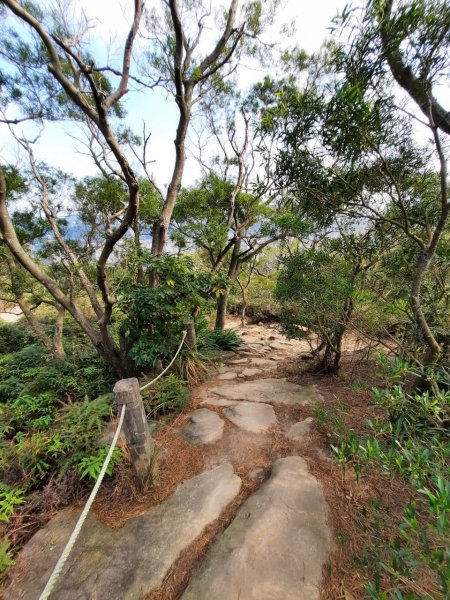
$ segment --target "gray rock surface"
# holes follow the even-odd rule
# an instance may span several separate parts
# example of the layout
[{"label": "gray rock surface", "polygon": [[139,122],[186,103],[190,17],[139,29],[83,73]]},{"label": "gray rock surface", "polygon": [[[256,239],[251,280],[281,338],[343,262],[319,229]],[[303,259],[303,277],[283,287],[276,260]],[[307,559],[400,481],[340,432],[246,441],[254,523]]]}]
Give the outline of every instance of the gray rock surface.
[{"label": "gray rock surface", "polygon": [[180,430],[182,434],[190,443],[198,445],[213,443],[221,439],[223,434],[224,422],[216,413],[204,408],[196,410],[189,414],[189,422]]},{"label": "gray rock surface", "polygon": [[238,385],[227,385],[211,387],[208,392],[229,400],[233,401],[243,400],[251,402],[260,402],[276,404],[298,404],[302,405],[318,403],[322,398],[314,386],[302,386],[289,382],[285,379],[275,379],[269,378],[239,383]]},{"label": "gray rock surface", "polygon": [[327,509],[320,483],[308,472],[306,463],[302,458],[293,456],[278,460],[274,465],[270,479],[242,505],[235,519],[209,552],[203,564],[194,576],[181,600],[318,600],[322,568],[330,549],[330,534],[327,525]]},{"label": "gray rock surface", "polygon": [[251,377],[259,374],[263,371],[261,369],[257,368],[246,368],[241,372],[239,376],[242,377]]},{"label": "gray rock surface", "polygon": [[218,378],[220,380],[232,380],[237,378],[237,373],[233,371],[228,371],[219,375]]},{"label": "gray rock surface", "polygon": [[259,366],[272,368],[275,366],[271,360],[264,358],[253,358],[251,361],[251,365],[254,366]]},{"label": "gray rock surface", "polygon": [[[104,526],[90,513],[55,589],[49,600],[138,600],[152,589],[161,585],[168,571],[182,550],[195,540],[209,524],[219,517],[224,508],[237,496],[241,485],[240,478],[234,474],[232,465],[227,463],[203,473],[181,484],[171,498],[140,516],[127,522],[122,529],[113,530]],[[18,561],[12,572],[13,580],[5,591],[5,600],[37,600],[71,533],[79,514],[73,511],[64,511],[54,518],[30,540],[19,555]]]},{"label": "gray rock surface", "polygon": [[293,440],[298,441],[304,438],[309,432],[312,424],[314,420],[312,417],[307,417],[307,418],[291,426],[291,427],[287,433],[287,437]]},{"label": "gray rock surface", "polygon": [[263,403],[241,402],[236,402],[235,404],[224,409],[223,413],[229,420],[242,429],[254,433],[260,433],[266,431],[269,427],[277,422],[275,413],[272,406]]}]

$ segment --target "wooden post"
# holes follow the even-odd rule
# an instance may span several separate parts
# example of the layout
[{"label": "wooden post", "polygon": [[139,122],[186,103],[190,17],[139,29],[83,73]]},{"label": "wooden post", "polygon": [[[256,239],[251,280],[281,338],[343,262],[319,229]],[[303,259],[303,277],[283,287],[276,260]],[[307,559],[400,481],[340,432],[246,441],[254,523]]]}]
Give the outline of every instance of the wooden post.
[{"label": "wooden post", "polygon": [[185,326],[187,333],[185,340],[185,344],[189,349],[196,350],[197,348],[197,341],[196,336],[195,325],[193,320],[189,320],[185,322]]},{"label": "wooden post", "polygon": [[126,406],[123,429],[127,445],[130,451],[131,457],[141,488],[145,486],[151,474],[152,462],[152,458],[154,447],[154,443],[151,437],[146,416],[145,411],[140,393],[138,378],[130,378],[118,381],[115,385],[113,390],[118,408],[121,409],[122,405]]}]

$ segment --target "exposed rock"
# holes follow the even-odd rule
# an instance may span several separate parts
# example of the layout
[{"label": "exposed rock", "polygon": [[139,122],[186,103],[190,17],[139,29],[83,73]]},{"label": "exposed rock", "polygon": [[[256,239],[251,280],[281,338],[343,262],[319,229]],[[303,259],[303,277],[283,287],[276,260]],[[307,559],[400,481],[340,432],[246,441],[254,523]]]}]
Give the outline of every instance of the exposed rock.
[{"label": "exposed rock", "polygon": [[270,343],[270,348],[273,350],[285,350],[286,348],[284,344],[278,341],[277,341]]},{"label": "exposed rock", "polygon": [[217,397],[216,398],[212,398],[204,400],[200,403],[203,405],[218,406],[218,407],[229,406],[236,404],[236,401],[227,400],[223,398]]},{"label": "exposed rock", "polygon": [[228,371],[219,375],[218,378],[220,380],[233,380],[237,378],[237,373],[233,371]]},{"label": "exposed rock", "polygon": [[288,430],[287,437],[295,441],[298,441],[304,438],[309,432],[312,424],[314,420],[311,416],[301,421],[296,423]]},{"label": "exposed rock", "polygon": [[288,457],[279,460],[274,464],[271,477],[242,506],[233,522],[210,550],[203,565],[191,581],[183,596],[182,600],[290,600],[318,600],[322,569],[330,549],[330,533],[326,523],[327,509],[320,483],[308,472],[306,462],[301,457]]},{"label": "exposed rock", "polygon": [[247,358],[240,358],[242,359],[238,359],[230,361],[229,360],[229,364],[234,365],[246,364],[248,360]]},{"label": "exposed rock", "polygon": [[[196,539],[208,525],[218,518],[223,510],[238,494],[240,487],[240,478],[234,474],[232,465],[227,463],[199,475],[181,484],[171,498],[140,516],[127,522],[123,528],[114,530],[104,526],[90,513],[65,567],[51,596],[50,600],[88,600],[97,599],[120,600],[137,600],[154,588],[161,586],[166,575],[181,551]],[[48,578],[68,539],[79,515],[78,511],[64,511],[55,517],[29,541],[20,554],[12,573],[12,582],[5,591],[5,600],[36,600],[44,588]]]},{"label": "exposed rock", "polygon": [[247,368],[242,371],[239,376],[242,377],[251,377],[259,374],[263,371],[261,369],[255,368]]},{"label": "exposed rock", "polygon": [[228,400],[235,401],[242,400],[252,402],[258,402],[278,404],[287,404],[291,405],[296,404],[304,405],[317,403],[321,400],[321,396],[314,386],[302,386],[289,382],[285,378],[279,379],[268,378],[258,380],[243,382],[238,385],[222,386],[217,386],[210,388],[210,392]]},{"label": "exposed rock", "polygon": [[229,420],[239,427],[247,431],[254,433],[258,433],[266,431],[269,427],[277,422],[273,407],[267,404],[247,402],[238,402],[224,409],[223,413]]},{"label": "exposed rock", "polygon": [[207,409],[203,408],[193,411],[189,416],[189,422],[181,430],[182,435],[191,443],[198,445],[213,443],[221,439],[223,434],[224,422],[217,414]]},{"label": "exposed rock", "polygon": [[268,359],[262,358],[253,358],[251,361],[251,365],[263,366],[268,367],[272,367],[274,366],[272,362]]}]

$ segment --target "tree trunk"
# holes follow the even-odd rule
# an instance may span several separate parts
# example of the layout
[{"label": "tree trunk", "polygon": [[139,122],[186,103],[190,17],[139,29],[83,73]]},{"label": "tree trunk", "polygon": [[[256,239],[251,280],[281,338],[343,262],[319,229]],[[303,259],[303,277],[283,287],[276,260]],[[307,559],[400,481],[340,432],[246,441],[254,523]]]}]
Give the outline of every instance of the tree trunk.
[{"label": "tree trunk", "polygon": [[65,353],[63,345],[63,330],[65,314],[65,310],[64,307],[57,303],[56,307],[57,313],[55,327],[53,342],[53,351],[55,358],[61,359],[65,357]]},{"label": "tree trunk", "polygon": [[217,299],[217,307],[215,325],[215,329],[223,331],[226,323],[227,307],[229,292],[227,288]]},{"label": "tree trunk", "polygon": [[186,159],[185,142],[191,116],[192,92],[194,89],[190,88],[183,99],[177,98],[177,103],[179,108],[180,114],[175,141],[174,140],[176,156],[174,168],[167,192],[162,212],[160,217],[153,227],[152,254],[156,255],[160,255],[164,250],[165,245],[174,207],[180,190],[185,166]]},{"label": "tree trunk", "polygon": [[50,337],[46,333],[44,329],[34,315],[24,297],[22,296],[16,298],[17,302],[25,317],[28,323],[34,332],[36,336],[42,343],[49,352],[54,353],[54,349],[52,341]]},{"label": "tree trunk", "polygon": [[[217,308],[215,326],[215,330],[223,330],[226,323],[227,307],[230,288],[229,285],[224,292],[217,300]],[[241,239],[237,239],[234,245],[229,267],[228,272],[228,276],[231,281],[235,280],[239,274],[240,266],[239,255],[241,243]]]},{"label": "tree trunk", "polygon": [[421,250],[418,258],[413,276],[411,290],[411,304],[416,324],[424,339],[428,347],[429,363],[437,358],[441,352],[441,347],[434,335],[427,321],[422,309],[420,295],[422,282],[425,275],[429,268],[431,261],[431,257],[425,250]]}]

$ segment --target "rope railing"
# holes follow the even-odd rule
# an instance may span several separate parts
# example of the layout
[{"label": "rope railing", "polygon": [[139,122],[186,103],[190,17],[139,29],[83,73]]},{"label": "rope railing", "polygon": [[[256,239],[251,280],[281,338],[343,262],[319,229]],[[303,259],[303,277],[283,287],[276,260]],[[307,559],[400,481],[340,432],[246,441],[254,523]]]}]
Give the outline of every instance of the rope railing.
[{"label": "rope railing", "polygon": [[171,361],[161,373],[151,381],[140,387],[140,391],[142,391],[147,388],[153,384],[161,377],[167,372],[174,362],[180,352],[185,340],[187,334],[187,330],[184,330],[183,333],[182,339],[178,348],[174,356]]},{"label": "rope railing", "polygon": [[117,443],[123,423],[126,408],[123,404],[118,425],[109,450],[98,478],[73,531],[43,591],[38,600],[47,600],[49,597],[61,573],[86,519],[89,511],[94,501],[108,467],[110,461],[115,447]]},{"label": "rope railing", "polygon": [[[69,556],[78,537],[92,505],[95,499],[108,467],[118,440],[123,425],[126,407],[123,403],[121,410],[118,424],[113,439],[99,475],[83,510],[67,543],[50,576],[44,589],[38,600],[47,600],[52,592]],[[151,381],[140,387],[139,391],[144,390],[161,378],[171,367],[179,354],[186,338],[187,330],[184,330],[181,342],[173,358],[163,371]]]}]

